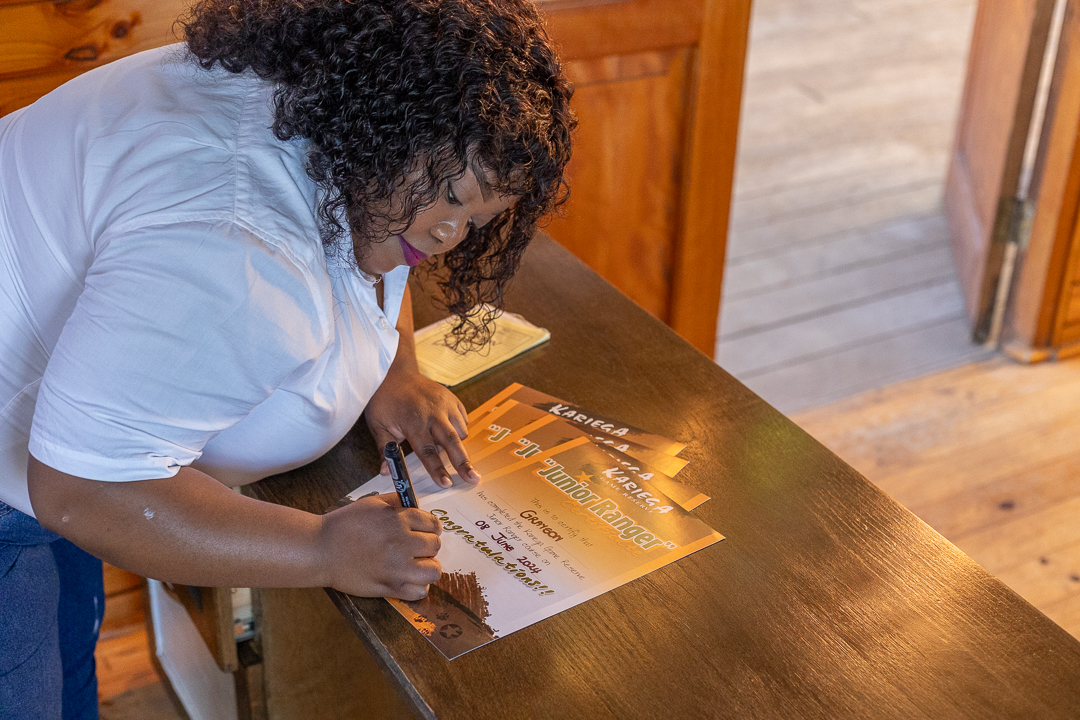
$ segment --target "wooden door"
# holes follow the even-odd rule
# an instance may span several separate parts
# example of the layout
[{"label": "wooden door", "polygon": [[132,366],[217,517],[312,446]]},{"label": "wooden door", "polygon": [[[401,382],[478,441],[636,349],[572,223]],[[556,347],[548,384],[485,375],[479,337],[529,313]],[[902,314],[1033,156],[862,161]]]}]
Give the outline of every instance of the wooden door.
[{"label": "wooden door", "polygon": [[955,145],[946,181],[945,206],[957,269],[975,339],[982,341],[989,333],[1009,231],[1019,220],[1016,196],[1040,72],[1055,0],[983,0],[978,6]]},{"label": "wooden door", "polygon": [[576,89],[572,105],[580,118],[570,167],[571,199],[562,217],[551,223],[548,232],[610,282],[709,356],[714,353],[751,0],[541,0],[550,30]]},{"label": "wooden door", "polygon": [[1053,73],[1028,202],[1033,215],[1028,236],[1020,238],[1016,272],[1003,334],[1003,348],[1014,358],[1029,362],[1080,354],[1080,2],[1069,0],[1065,4]]}]

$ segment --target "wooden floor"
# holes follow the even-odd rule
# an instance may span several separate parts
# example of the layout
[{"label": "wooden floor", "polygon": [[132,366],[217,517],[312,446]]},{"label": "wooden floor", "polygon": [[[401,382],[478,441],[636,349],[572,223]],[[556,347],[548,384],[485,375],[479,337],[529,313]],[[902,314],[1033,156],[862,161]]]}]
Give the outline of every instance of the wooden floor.
[{"label": "wooden floor", "polygon": [[1025,367],[1000,357],[873,391],[793,416],[797,423],[1073,635],[1080,639],[1080,415],[1080,359]]},{"label": "wooden floor", "polygon": [[941,203],[943,183],[960,96],[976,0],[756,0],[752,22],[736,179],[716,357],[720,365],[785,413],[822,404],[862,391],[989,356],[990,352],[971,344],[949,250]]},{"label": "wooden floor", "polygon": [[130,690],[154,683],[160,680],[150,661],[150,651],[145,627],[135,626],[128,633],[108,637],[100,641],[96,658],[98,668],[99,698],[111,698]]}]

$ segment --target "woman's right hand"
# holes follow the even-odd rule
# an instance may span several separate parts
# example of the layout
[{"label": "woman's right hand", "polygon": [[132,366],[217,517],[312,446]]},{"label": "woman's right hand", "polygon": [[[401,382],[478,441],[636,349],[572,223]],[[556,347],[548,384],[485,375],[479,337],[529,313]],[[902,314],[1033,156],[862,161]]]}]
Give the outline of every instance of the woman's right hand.
[{"label": "woman's right hand", "polygon": [[391,597],[415,601],[426,596],[428,586],[439,579],[442,567],[435,557],[441,545],[442,525],[428,512],[414,508],[403,508],[395,493],[364,498],[324,515],[319,538],[330,586],[350,594],[369,597]]}]

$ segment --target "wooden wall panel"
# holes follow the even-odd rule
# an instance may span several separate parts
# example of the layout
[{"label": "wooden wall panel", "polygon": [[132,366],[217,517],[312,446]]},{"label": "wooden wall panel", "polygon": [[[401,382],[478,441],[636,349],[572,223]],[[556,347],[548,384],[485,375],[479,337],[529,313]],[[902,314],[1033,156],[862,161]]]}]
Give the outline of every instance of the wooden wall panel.
[{"label": "wooden wall panel", "polygon": [[687,153],[682,220],[672,288],[672,316],[669,322],[677,332],[708,356],[713,358],[728,233],[745,60],[751,12],[751,0],[708,0],[701,41],[697,51],[695,92]]},{"label": "wooden wall panel", "polygon": [[580,123],[574,143],[584,151],[576,151],[569,170],[572,193],[562,217],[551,224],[547,230],[575,254],[658,318],[667,319],[670,309],[670,287],[682,167],[681,162],[687,116],[685,93],[690,67],[690,50],[681,49],[568,63],[568,71],[576,86],[574,104]]},{"label": "wooden wall panel", "polygon": [[142,50],[176,41],[172,26],[185,5],[181,2],[153,0],[75,0],[69,3],[37,2],[18,5],[0,6],[0,80],[30,74],[78,72]]},{"label": "wooden wall panel", "polygon": [[538,4],[547,17],[551,35],[558,46],[562,60],[573,60],[632,54],[654,50],[693,46],[699,42],[704,24],[705,2],[701,0],[540,0]]},{"label": "wooden wall panel", "polygon": [[581,0],[573,3],[545,2],[551,33],[578,89],[573,103],[580,120],[570,172],[572,198],[563,218],[551,224],[549,232],[616,286],[710,357],[714,353],[751,0]]},{"label": "wooden wall panel", "polygon": [[0,116],[27,105],[85,71],[130,54],[177,41],[173,33],[174,22],[188,3],[175,0],[74,0],[70,2],[19,2],[0,0]]}]

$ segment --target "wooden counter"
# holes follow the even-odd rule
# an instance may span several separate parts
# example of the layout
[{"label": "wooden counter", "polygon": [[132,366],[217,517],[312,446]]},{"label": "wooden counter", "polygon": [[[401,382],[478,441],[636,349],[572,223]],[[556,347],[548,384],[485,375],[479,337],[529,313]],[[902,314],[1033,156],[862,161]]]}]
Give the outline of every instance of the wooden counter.
[{"label": "wooden counter", "polygon": [[[331,591],[332,598],[415,716],[429,718],[526,717],[530,718],[863,717],[931,718],[974,717],[1074,718],[1080,705],[1080,643],[711,362],[553,243],[542,239],[533,246],[507,300],[509,308],[552,330],[551,342],[456,389],[470,409],[514,380],[687,443],[683,480],[713,497],[694,513],[728,539],[631,583],[449,662],[382,599],[359,599]],[[377,457],[368,433],[359,426],[336,448],[311,466],[251,486],[264,499],[320,512],[377,470]],[[418,323],[435,319],[434,311],[418,302]]]}]

